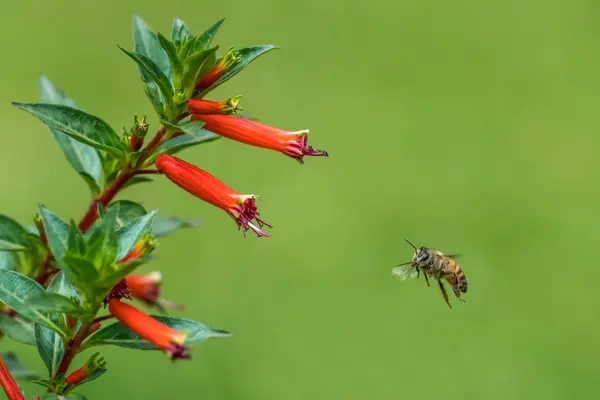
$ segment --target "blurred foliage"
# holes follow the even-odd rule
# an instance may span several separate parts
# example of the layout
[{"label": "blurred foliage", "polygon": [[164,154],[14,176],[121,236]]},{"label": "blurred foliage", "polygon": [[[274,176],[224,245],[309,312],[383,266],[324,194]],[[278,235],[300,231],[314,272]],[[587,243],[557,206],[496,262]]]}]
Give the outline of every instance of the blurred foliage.
[{"label": "blurred foliage", "polygon": [[[184,316],[229,329],[236,336],[193,349],[193,361],[172,364],[161,354],[111,348],[103,353],[109,369],[104,378],[80,388],[90,399],[187,397],[251,399],[350,399],[414,397],[421,399],[556,399],[593,397],[600,374],[597,310],[600,304],[593,276],[594,243],[598,238],[599,174],[594,162],[599,143],[600,115],[596,110],[600,95],[599,3],[587,0],[388,1],[222,2],[173,1],[160,4],[137,1],[9,3],[5,0],[0,43],[8,59],[0,67],[1,116],[3,120],[0,211],[27,225],[41,202],[66,219],[83,215],[90,196],[85,183],[73,171],[44,125],[9,106],[11,100],[36,101],[38,73],[43,73],[77,101],[78,106],[118,127],[151,110],[131,61],[116,46],[131,46],[131,15],[138,13],[156,30],[168,35],[173,17],[181,17],[195,32],[226,16],[217,40],[222,49],[271,42],[282,49],[264,56],[208,97],[219,100],[243,93],[245,111],[263,122],[292,130],[311,128],[310,143],[331,153],[330,159],[310,159],[302,166],[275,153],[224,140],[186,151],[184,158],[219,177],[237,191],[260,194],[260,212],[274,227],[270,240],[242,239],[223,212],[193,198],[163,179],[128,189],[123,196],[144,202],[147,209],[160,208],[162,214],[202,220],[203,225],[163,241],[155,253],[160,260],[151,266],[163,272],[165,297],[189,305]],[[391,276],[391,267],[412,255],[404,237],[415,243],[465,255],[460,261],[469,279],[468,303],[448,309],[436,287],[427,288],[423,280],[400,282]],[[35,348],[3,341],[3,351],[16,351],[27,370],[44,371]],[[24,382],[27,394],[38,389]]]}]

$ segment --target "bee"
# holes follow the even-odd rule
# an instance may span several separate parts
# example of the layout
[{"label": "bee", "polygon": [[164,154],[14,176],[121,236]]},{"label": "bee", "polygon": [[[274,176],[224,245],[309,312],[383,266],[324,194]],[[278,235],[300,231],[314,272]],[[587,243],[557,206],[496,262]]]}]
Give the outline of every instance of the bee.
[{"label": "bee", "polygon": [[[461,293],[467,293],[467,280],[465,274],[455,260],[460,255],[445,255],[440,251],[423,247],[418,248],[406,239],[405,240],[408,244],[414,248],[414,254],[412,260],[406,263],[400,264],[396,268],[409,265],[416,270],[416,277],[420,277],[420,272],[422,271],[428,287],[430,286],[428,276],[436,278],[444,298],[449,307],[452,308],[448,295],[442,281],[443,279],[450,284],[456,297],[462,301],[467,302],[461,297]],[[399,269],[395,274],[405,277],[409,277],[410,273]]]}]

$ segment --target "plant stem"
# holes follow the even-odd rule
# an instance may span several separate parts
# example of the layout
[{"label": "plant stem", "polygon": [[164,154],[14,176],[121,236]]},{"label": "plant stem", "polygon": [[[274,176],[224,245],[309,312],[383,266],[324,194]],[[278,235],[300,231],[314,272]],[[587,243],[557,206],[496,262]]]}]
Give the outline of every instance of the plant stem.
[{"label": "plant stem", "polygon": [[67,372],[72,361],[79,351],[81,345],[83,341],[87,336],[91,323],[87,322],[83,322],[75,337],[72,338],[67,345],[63,356],[55,375],[54,378],[59,375]]},{"label": "plant stem", "polygon": [[0,354],[0,384],[3,388],[9,400],[25,400],[17,384],[5,365]]}]

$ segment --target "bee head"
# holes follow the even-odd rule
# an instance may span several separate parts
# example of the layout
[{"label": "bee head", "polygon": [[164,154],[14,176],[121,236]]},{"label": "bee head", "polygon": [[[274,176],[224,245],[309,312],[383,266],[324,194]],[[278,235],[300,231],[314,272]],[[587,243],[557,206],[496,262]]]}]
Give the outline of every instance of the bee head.
[{"label": "bee head", "polygon": [[416,248],[412,243],[405,239],[408,244],[412,246],[414,250],[414,254],[411,263],[412,267],[418,267],[425,266],[429,262],[429,258],[431,257],[428,250],[424,247]]}]

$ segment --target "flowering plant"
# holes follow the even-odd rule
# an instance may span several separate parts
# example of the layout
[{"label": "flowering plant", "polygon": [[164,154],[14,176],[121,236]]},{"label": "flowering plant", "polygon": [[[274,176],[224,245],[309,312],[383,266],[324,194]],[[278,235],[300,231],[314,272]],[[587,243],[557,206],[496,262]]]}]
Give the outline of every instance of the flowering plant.
[{"label": "flowering plant", "polygon": [[[166,316],[166,309],[183,307],[160,298],[161,275],[157,272],[144,275],[134,273],[136,268],[150,261],[158,239],[178,229],[196,225],[193,221],[157,216],[157,210],[147,211],[141,204],[127,200],[114,200],[116,195],[131,185],[151,182],[150,175],[162,175],[189,193],[225,211],[245,236],[250,230],[260,237],[267,237],[270,226],[259,215],[255,195],[238,193],[207,172],[174,156],[183,149],[223,137],[254,146],[278,151],[302,163],[305,156],[327,156],[326,152],[308,146],[308,130],[290,132],[272,127],[241,116],[240,95],[221,101],[206,100],[205,96],[237,74],[256,58],[277,47],[268,45],[229,50],[218,58],[218,47],[210,44],[224,21],[219,21],[199,36],[194,36],[181,20],[175,18],[170,38],[154,33],[142,19],[136,16],[133,20],[134,50],[122,49],[137,65],[144,89],[160,121],[160,126],[155,135],[147,140],[149,128],[146,118],[134,117],[132,125],[120,135],[103,120],[81,109],[43,75],[40,79],[40,103],[12,103],[17,108],[27,111],[47,125],[70,164],[89,186],[92,201],[79,221],[66,222],[42,205],[34,218],[35,227],[23,226],[7,216],[0,215],[0,335],[36,347],[48,370],[48,378],[44,379],[22,367],[13,353],[3,353],[0,359],[0,383],[10,400],[25,398],[15,379],[29,379],[45,388],[44,398],[84,399],[74,391],[80,386],[106,373],[106,362],[97,351],[87,357],[83,351],[105,345],[144,350],[160,350],[173,360],[190,358],[190,346],[212,338],[228,337],[230,333],[188,319]],[[156,308],[161,315],[148,315],[127,301],[136,300]]]}]

